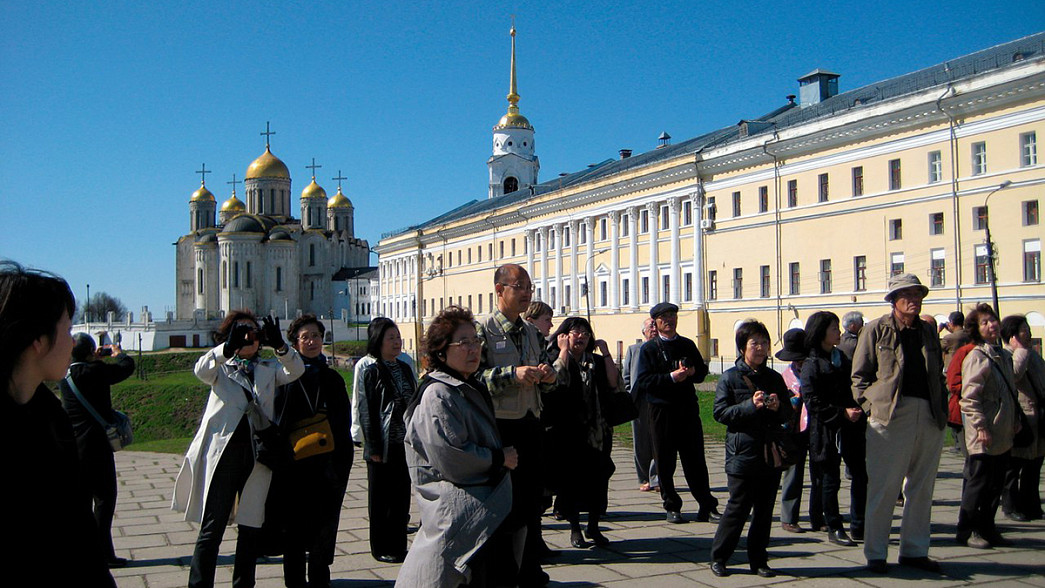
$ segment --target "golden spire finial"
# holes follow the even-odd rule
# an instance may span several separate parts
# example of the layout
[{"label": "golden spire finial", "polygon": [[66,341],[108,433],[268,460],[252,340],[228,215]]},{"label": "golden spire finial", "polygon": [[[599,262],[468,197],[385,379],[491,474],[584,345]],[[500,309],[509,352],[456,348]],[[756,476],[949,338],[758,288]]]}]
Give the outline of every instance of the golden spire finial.
[{"label": "golden spire finial", "polygon": [[514,24],[514,15],[512,15],[512,25],[510,30],[511,42],[511,61],[510,84],[510,90],[507,99],[509,102],[509,113],[519,112],[517,105],[520,97],[517,91],[516,70],[516,53],[515,44],[516,30]]}]

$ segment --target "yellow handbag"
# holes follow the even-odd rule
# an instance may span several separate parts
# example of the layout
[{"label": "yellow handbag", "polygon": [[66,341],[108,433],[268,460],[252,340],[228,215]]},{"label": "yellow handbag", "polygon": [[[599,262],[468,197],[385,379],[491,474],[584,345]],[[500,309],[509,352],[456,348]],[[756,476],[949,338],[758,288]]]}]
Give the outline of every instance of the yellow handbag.
[{"label": "yellow handbag", "polygon": [[293,449],[295,460],[300,460],[317,455],[328,453],[334,451],[334,439],[329,421],[325,412],[320,412],[311,417],[300,420],[292,424],[288,434],[289,442]]}]

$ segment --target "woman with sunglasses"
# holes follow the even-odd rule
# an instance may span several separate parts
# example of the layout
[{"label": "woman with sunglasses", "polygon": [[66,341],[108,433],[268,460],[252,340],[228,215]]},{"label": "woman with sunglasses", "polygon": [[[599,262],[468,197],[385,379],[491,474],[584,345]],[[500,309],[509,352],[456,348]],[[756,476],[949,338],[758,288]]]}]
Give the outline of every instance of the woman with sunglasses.
[{"label": "woman with sunglasses", "polygon": [[[271,426],[276,387],[297,380],[305,370],[300,354],[285,343],[277,320],[265,317],[261,323],[249,310],[234,310],[229,312],[213,336],[217,346],[202,356],[194,368],[195,375],[211,389],[201,424],[188,450],[176,480],[172,508],[185,513],[185,520],[201,523],[191,563],[188,586],[193,587],[213,587],[218,553],[226,525],[234,510],[238,531],[233,574],[233,587],[254,587],[256,561],[272,470],[255,460],[254,433]],[[258,353],[262,345],[275,349],[276,359],[261,359]]]},{"label": "woman with sunglasses", "polygon": [[477,335],[471,312],[452,305],[436,316],[425,335],[425,360],[429,371],[407,409],[406,439],[407,457],[421,515],[421,526],[397,578],[396,586],[456,587],[465,584],[476,587],[497,585],[497,562],[512,558],[510,536],[503,536],[496,531],[511,511],[512,487],[507,471],[516,467],[519,459],[514,448],[502,446],[490,393],[476,376],[480,361],[481,342]]},{"label": "woman with sunglasses", "polygon": [[[548,351],[550,357],[555,357],[554,366],[560,378],[558,387],[553,393],[557,408],[551,425],[548,443],[556,458],[555,477],[559,484],[559,509],[570,524],[570,543],[577,548],[590,547],[584,535],[597,546],[605,546],[610,542],[599,530],[600,519],[607,506],[609,480],[615,469],[611,456],[612,429],[604,416],[600,399],[618,388],[619,375],[605,341],[594,339],[590,324],[582,317],[568,317],[552,335]],[[582,534],[579,520],[581,511],[588,512],[587,531]],[[601,354],[593,354],[597,347]]]},{"label": "woman with sunglasses", "polygon": [[386,563],[401,563],[406,556],[410,498],[410,480],[407,468],[404,445],[405,429],[404,413],[416,387],[410,367],[396,357],[402,352],[402,339],[396,323],[384,316],[372,320],[368,328],[367,353],[374,361],[363,368],[362,379],[363,389],[359,391],[359,419],[364,439],[363,456],[367,463],[368,483],[368,508],[370,524],[369,534],[371,553],[376,560]]}]

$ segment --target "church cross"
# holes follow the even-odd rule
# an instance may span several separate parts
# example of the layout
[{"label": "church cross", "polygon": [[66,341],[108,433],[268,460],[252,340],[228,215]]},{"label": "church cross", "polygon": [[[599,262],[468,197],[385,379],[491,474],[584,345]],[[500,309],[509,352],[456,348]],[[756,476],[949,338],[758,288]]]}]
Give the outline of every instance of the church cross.
[{"label": "church cross", "polygon": [[331,179],[338,182],[338,186],[339,190],[342,187],[341,184],[342,181],[347,179],[345,176],[344,178],[340,169],[338,171],[338,177],[335,177]]},{"label": "church cross", "polygon": [[270,143],[270,136],[277,133],[270,131],[270,123],[268,120],[266,123],[266,131],[261,133],[260,134],[266,137],[266,148],[268,148]]},{"label": "church cross", "polygon": [[304,166],[308,169],[312,169],[312,174],[313,180],[315,177],[315,169],[320,168],[323,166],[321,165],[317,165],[315,162],[315,158],[312,158],[312,164],[309,166]]},{"label": "church cross", "polygon": [[235,193],[236,189],[236,185],[243,182],[241,182],[236,180],[236,176],[234,173],[231,181],[227,182],[227,184],[231,184],[233,188],[232,187],[232,192]]},{"label": "church cross", "polygon": [[206,170],[204,162],[201,166],[201,170],[197,170],[195,173],[201,174],[201,186],[205,184],[205,173],[214,173],[210,170]]}]

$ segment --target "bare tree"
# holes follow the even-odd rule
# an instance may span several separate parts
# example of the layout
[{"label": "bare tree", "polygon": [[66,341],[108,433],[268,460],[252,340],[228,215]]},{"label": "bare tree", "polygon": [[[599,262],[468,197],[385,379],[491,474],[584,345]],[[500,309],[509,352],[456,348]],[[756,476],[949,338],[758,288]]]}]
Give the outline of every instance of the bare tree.
[{"label": "bare tree", "polygon": [[[123,320],[127,313],[127,309],[123,303],[117,298],[105,292],[97,292],[92,296],[85,309],[82,304],[77,317],[79,322],[85,322],[85,318],[93,322],[100,322],[106,320],[108,311],[115,312],[115,320]],[[86,309],[86,317],[83,315]]]}]

